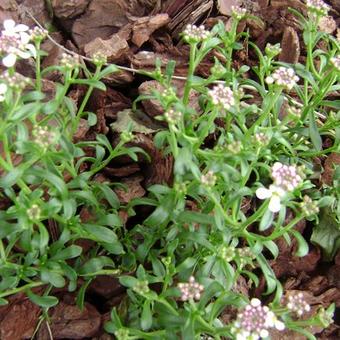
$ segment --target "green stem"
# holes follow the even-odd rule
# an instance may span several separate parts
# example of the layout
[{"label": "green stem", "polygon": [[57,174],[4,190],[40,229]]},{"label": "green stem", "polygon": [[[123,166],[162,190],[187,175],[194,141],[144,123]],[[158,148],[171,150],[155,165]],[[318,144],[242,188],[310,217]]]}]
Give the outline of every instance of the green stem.
[{"label": "green stem", "polygon": [[44,285],[46,284],[40,281],[36,281],[38,282],[33,282],[20,287],[5,291],[6,292],[0,293],[0,298],[1,298],[18,293],[32,288],[37,287]]},{"label": "green stem", "polygon": [[42,85],[41,82],[41,66],[40,49],[40,42],[36,42],[36,49],[37,53],[36,60],[36,90],[40,92],[41,90]]},{"label": "green stem", "polygon": [[196,50],[197,44],[195,43],[190,45],[190,46],[189,67],[187,76],[187,80],[185,85],[183,97],[183,101],[184,105],[187,105],[189,101],[189,96],[192,82],[191,79],[194,73],[195,68],[195,64]]}]

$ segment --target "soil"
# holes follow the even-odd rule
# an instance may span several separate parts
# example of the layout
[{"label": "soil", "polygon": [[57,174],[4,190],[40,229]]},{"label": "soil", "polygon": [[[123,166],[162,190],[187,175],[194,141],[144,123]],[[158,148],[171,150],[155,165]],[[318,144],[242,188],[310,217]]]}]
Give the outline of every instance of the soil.
[{"label": "soil", "polygon": [[[127,0],[0,0],[0,21],[10,18],[31,26],[35,24],[26,9],[44,26],[52,26],[56,29],[52,36],[60,44],[88,58],[99,51],[105,54],[110,62],[137,69],[153,69],[156,58],[160,58],[163,64],[172,59],[176,61],[175,75],[185,76],[187,71],[188,50],[181,42],[178,35],[186,24],[204,24],[210,28],[220,19],[228,26],[231,5],[236,0]],[[135,122],[135,138],[131,145],[141,147],[151,156],[151,163],[141,156],[136,163],[127,158],[119,158],[102,171],[101,176],[112,181],[119,181],[128,187],[128,191],[117,189],[116,193],[122,203],[127,203],[133,198],[145,196],[151,184],[171,183],[173,159],[162,155],[154,146],[153,137],[160,124],[153,118],[163,113],[160,104],[151,100],[142,101],[138,115],[131,111],[132,101],[140,94],[146,94],[156,86],[153,81],[130,71],[123,70],[105,79],[108,89],[105,93],[98,91],[91,98],[88,109],[97,114],[98,120],[96,126],[89,128],[84,120],[73,139],[77,140],[92,139],[95,133],[103,133],[115,144],[118,134],[131,119]],[[81,311],[75,306],[75,294],[61,289],[55,292],[61,303],[50,310],[50,329],[54,339],[90,339],[105,340],[115,338],[104,332],[103,325],[109,318],[110,310],[124,299],[125,292],[116,279],[109,276],[98,276],[87,290],[85,308]],[[272,267],[284,286],[285,296],[295,290],[305,290],[307,300],[313,307],[311,313],[320,305],[327,307],[332,301],[340,308],[340,254],[331,262],[324,262],[319,248],[311,246],[308,254],[301,258],[293,256],[296,245],[293,241],[290,246],[278,239],[280,254],[278,258],[272,261]],[[260,21],[248,19],[239,25],[239,30],[249,30],[252,39],[262,50],[267,43],[281,43],[282,51],[279,60],[290,63],[304,62],[305,58],[300,29],[293,15],[287,9],[292,7],[305,14],[306,8],[301,0],[267,0],[249,1],[243,0],[244,5],[258,17]],[[30,339],[37,325],[42,311],[22,294],[11,296],[8,306],[0,307],[0,340]],[[340,164],[340,154],[333,153],[328,157],[315,160],[324,170],[318,181],[326,184],[332,181],[334,164]],[[324,331],[313,330],[318,339],[340,339],[340,312],[337,308],[334,324]],[[41,47],[50,54],[43,62],[44,67],[57,64],[63,51],[48,39]],[[256,56],[250,51],[240,51],[233,56],[233,67],[238,68],[245,64],[251,66],[257,63]],[[205,59],[196,71],[199,76],[207,76],[213,63],[213,55]],[[47,93],[53,93],[53,83],[60,80],[60,74],[49,74],[44,84]],[[340,21],[340,0],[328,1],[333,7],[331,14],[339,25]],[[49,339],[49,330],[43,321],[35,337],[42,340]],[[77,102],[84,96],[84,88],[72,88],[69,96]],[[34,72],[32,65],[26,63],[19,69],[25,76],[31,76]],[[308,223],[303,222],[296,228],[307,237],[310,232]],[[273,335],[274,339],[299,339],[288,332],[283,335]],[[128,226],[135,222],[122,212],[122,218]],[[93,245],[86,241],[79,242],[85,251]],[[255,292],[259,297],[264,290],[264,280]],[[246,283],[239,282],[241,292],[247,293]],[[192,92],[190,99],[193,105],[197,104],[197,96]],[[149,209],[141,210],[141,220],[147,216]],[[82,219],[90,218],[90,212],[82,211]],[[59,236],[53,234],[53,222],[49,228],[53,239]],[[0,202],[0,206],[6,206],[7,202]],[[227,313],[222,319],[229,320]],[[179,80],[177,86],[182,87]]]}]

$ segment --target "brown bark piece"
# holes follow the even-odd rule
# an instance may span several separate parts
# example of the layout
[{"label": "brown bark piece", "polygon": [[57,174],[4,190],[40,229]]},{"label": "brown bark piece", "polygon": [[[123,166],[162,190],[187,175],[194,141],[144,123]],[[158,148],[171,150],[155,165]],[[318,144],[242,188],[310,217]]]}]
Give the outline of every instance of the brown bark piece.
[{"label": "brown bark piece", "polygon": [[137,198],[143,197],[145,195],[145,191],[141,185],[140,183],[144,178],[141,176],[132,176],[121,180],[121,183],[127,187],[126,190],[125,190],[121,188],[117,188],[114,190],[118,197],[121,203],[127,203],[131,201],[132,199]]},{"label": "brown bark piece", "polygon": [[324,165],[324,171],[322,175],[322,182],[330,186],[332,185],[334,173],[335,171],[335,167],[340,165],[340,153],[331,153],[327,158]]},{"label": "brown bark piece", "polygon": [[119,295],[125,291],[125,288],[121,286],[117,278],[110,276],[99,275],[92,281],[88,289],[89,292],[92,292],[107,299],[109,299],[113,297],[114,296]]},{"label": "brown bark piece", "polygon": [[88,43],[99,37],[103,39],[109,39],[114,33],[118,32],[121,27],[125,26],[128,22],[126,15],[128,8],[128,2],[121,0],[97,0],[91,2],[86,11],[85,14],[75,21],[72,28],[72,35],[76,44],[81,48],[82,48]]},{"label": "brown bark piece", "polygon": [[297,33],[294,28],[288,26],[284,28],[283,38],[282,36],[281,46],[282,50],[279,56],[279,60],[283,62],[295,64],[299,61],[300,53],[300,47],[299,38]]},{"label": "brown bark piece", "polygon": [[4,306],[0,307],[0,340],[20,340],[24,338],[30,338],[33,334],[36,325],[41,311],[39,307],[33,303],[23,294],[17,294],[13,300],[8,306]]},{"label": "brown bark piece", "polygon": [[88,43],[84,47],[84,51],[87,57],[92,58],[96,53],[100,53],[106,57],[108,61],[112,63],[123,62],[125,58],[125,56],[129,49],[129,46],[126,40],[122,38],[119,34],[114,34],[108,40],[104,40],[99,37]]},{"label": "brown bark piece", "polygon": [[[154,99],[149,99],[141,101],[146,113],[151,117],[153,117],[164,114],[164,110],[162,106],[158,100]],[[163,91],[165,88],[156,81],[152,80],[153,81],[147,81],[141,84],[138,89],[140,95],[150,95],[154,91],[164,92]],[[189,105],[197,111],[199,110],[198,98],[200,94],[197,91],[191,90],[189,97]],[[173,81],[174,86],[177,90],[178,96],[182,96],[184,91],[184,82],[178,81]]]},{"label": "brown bark piece", "polygon": [[91,0],[52,0],[51,3],[51,7],[52,5],[54,15],[58,18],[63,19],[70,19],[82,14],[84,12],[90,1]]},{"label": "brown bark piece", "polygon": [[[77,306],[68,304],[61,302],[51,311],[50,325],[51,331],[54,339],[82,339],[92,337],[99,331],[101,324],[101,316],[94,306],[86,302],[82,311]],[[44,332],[44,326],[40,331]]]},{"label": "brown bark piece", "polygon": [[231,7],[239,5],[239,0],[217,0],[217,7],[220,13],[223,15],[231,16],[232,10],[231,12]]},{"label": "brown bark piece", "polygon": [[139,18],[134,22],[132,30],[132,41],[136,46],[141,47],[145,42],[149,40],[150,35],[155,31],[161,27],[162,27],[168,23],[170,19],[168,14],[160,14],[153,16],[149,17],[145,17]]}]

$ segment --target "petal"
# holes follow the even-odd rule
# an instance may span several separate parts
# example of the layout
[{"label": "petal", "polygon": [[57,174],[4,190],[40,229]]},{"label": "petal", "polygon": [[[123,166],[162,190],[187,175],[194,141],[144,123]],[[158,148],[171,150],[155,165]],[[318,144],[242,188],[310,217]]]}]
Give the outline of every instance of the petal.
[{"label": "petal", "polygon": [[274,213],[279,212],[281,208],[281,204],[280,197],[275,195],[273,195],[270,200],[269,205],[269,210]]},{"label": "petal", "polygon": [[3,27],[4,25],[5,30],[10,31],[12,31],[15,26],[15,21],[11,19],[8,19],[3,22]]},{"label": "petal", "polygon": [[26,49],[30,51],[32,56],[35,58],[37,56],[37,52],[35,46],[31,44],[27,44],[26,47]]},{"label": "petal", "polygon": [[21,58],[23,59],[27,59],[31,57],[31,54],[26,51],[19,51],[21,50],[17,51],[17,55]]},{"label": "petal", "polygon": [[15,32],[24,32],[28,30],[29,28],[29,27],[23,24],[17,24],[19,25],[15,26]]},{"label": "petal", "polygon": [[21,32],[20,35],[21,42],[24,44],[26,44],[31,40],[31,36],[25,32]]},{"label": "petal", "polygon": [[8,54],[7,56],[2,59],[2,61],[3,65],[7,67],[11,67],[15,65],[16,61],[17,58],[15,54]]},{"label": "petal", "polygon": [[285,328],[285,324],[282,322],[278,320],[276,320],[275,324],[275,328],[280,331],[284,330]]},{"label": "petal", "polygon": [[258,188],[256,191],[256,196],[260,199],[266,199],[272,196],[272,195],[271,191],[265,188]]},{"label": "petal", "polygon": [[2,95],[6,93],[8,88],[6,84],[2,83],[1,85],[0,83],[0,95]]}]

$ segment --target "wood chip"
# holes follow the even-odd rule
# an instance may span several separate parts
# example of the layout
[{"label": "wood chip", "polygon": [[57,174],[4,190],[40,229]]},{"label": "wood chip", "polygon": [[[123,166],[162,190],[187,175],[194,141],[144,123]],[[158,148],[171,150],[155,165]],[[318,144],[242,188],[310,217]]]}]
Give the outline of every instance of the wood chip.
[{"label": "wood chip", "polygon": [[282,36],[281,46],[282,50],[279,56],[279,60],[282,62],[290,63],[295,64],[299,61],[300,53],[300,47],[299,38],[297,33],[293,27],[287,26],[284,29],[283,38]]}]

